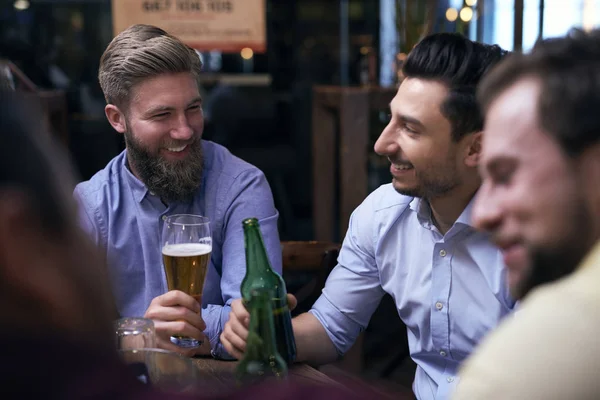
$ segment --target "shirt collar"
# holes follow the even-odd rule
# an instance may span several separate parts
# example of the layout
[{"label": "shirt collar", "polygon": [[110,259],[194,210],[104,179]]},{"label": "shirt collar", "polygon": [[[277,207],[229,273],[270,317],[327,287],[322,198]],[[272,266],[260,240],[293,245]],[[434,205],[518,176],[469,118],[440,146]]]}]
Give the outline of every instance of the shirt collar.
[{"label": "shirt collar", "polygon": [[431,222],[431,210],[429,205],[427,201],[423,200],[422,198],[414,197],[412,201],[411,201],[409,205],[410,209],[417,213],[417,216],[421,222]]},{"label": "shirt collar", "polygon": [[455,223],[456,224],[460,224],[473,228],[471,217],[472,215],[472,210],[477,196],[477,192],[471,199]]},{"label": "shirt collar", "polygon": [[135,200],[139,203],[142,201],[149,192],[149,191],[145,184],[136,177],[132,172],[128,166],[127,150],[125,150],[125,155],[122,162],[122,168],[125,172],[126,179],[132,191]]},{"label": "shirt collar", "polygon": [[600,265],[600,242],[599,240],[583,259],[581,263],[578,265],[577,270],[587,269],[595,265]]},{"label": "shirt collar", "polygon": [[[417,213],[418,219],[423,223],[430,225],[432,224],[432,215],[431,209],[429,203],[421,198],[414,197],[409,206],[411,210]],[[472,210],[477,194],[477,192],[471,199],[454,224],[455,225],[461,225],[469,227],[474,228],[471,222],[471,218]]]}]

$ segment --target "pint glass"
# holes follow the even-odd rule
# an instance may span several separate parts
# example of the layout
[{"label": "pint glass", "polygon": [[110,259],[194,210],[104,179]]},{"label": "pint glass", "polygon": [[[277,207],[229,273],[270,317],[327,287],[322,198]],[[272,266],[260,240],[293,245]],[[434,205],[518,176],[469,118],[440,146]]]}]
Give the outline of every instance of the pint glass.
[{"label": "pint glass", "polygon": [[[169,291],[174,290],[179,290],[192,296],[202,305],[203,288],[212,250],[212,240],[209,219],[203,216],[187,214],[178,214],[167,217],[164,223],[162,233],[162,248],[163,262]],[[173,336],[170,341],[181,347],[198,347],[201,343],[193,338],[177,336]]]}]

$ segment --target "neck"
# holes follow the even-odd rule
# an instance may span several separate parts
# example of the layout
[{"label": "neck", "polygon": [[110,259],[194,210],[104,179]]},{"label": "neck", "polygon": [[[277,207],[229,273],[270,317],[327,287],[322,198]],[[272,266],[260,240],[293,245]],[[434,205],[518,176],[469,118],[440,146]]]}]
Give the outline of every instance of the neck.
[{"label": "neck", "polygon": [[443,235],[451,228],[476,193],[481,183],[479,178],[473,179],[469,182],[461,185],[444,196],[428,199],[432,214],[434,224]]}]

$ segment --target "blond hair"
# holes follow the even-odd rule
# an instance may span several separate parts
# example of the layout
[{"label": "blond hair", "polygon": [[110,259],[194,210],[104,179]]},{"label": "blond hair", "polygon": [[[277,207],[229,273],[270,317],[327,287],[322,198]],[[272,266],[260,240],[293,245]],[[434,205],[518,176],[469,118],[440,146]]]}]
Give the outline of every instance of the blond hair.
[{"label": "blond hair", "polygon": [[202,65],[198,54],[191,48],[162,29],[151,25],[138,24],[130,27],[119,34],[111,41],[101,57],[99,71],[99,81],[107,103],[126,108],[129,103],[132,88],[137,84],[149,78],[164,74],[189,72],[198,80]]}]

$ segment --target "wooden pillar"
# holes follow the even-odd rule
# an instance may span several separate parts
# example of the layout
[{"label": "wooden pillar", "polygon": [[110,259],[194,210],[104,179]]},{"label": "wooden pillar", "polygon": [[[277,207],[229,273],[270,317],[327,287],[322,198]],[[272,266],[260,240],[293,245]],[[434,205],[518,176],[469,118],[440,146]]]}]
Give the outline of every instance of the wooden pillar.
[{"label": "wooden pillar", "polygon": [[513,50],[517,52],[522,51],[523,31],[523,22],[524,4],[524,0],[515,0],[514,11],[514,29]]}]

